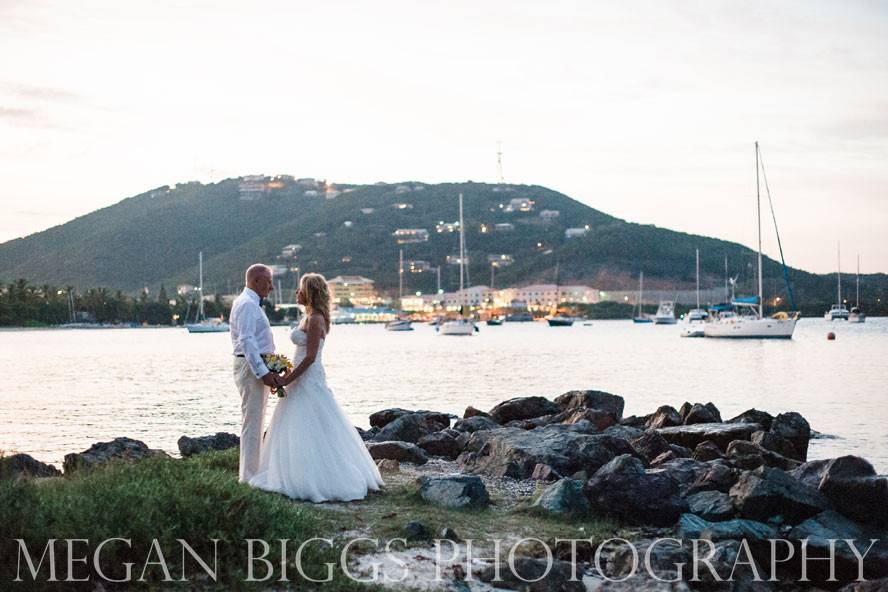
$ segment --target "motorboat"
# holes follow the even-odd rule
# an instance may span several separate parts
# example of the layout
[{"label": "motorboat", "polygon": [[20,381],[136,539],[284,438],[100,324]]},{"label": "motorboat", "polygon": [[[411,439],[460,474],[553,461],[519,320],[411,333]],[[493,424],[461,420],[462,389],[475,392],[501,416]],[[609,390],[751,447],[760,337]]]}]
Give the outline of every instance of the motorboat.
[{"label": "motorboat", "polygon": [[548,325],[552,327],[557,327],[572,326],[575,321],[573,317],[562,315],[555,315],[547,318]]},{"label": "motorboat", "polygon": [[505,322],[531,322],[535,320],[532,314],[528,312],[519,312],[510,314],[505,317]]},{"label": "motorboat", "polygon": [[500,326],[502,325],[504,321],[502,317],[493,317],[491,318],[486,320],[486,324],[489,326]]},{"label": "motorboat", "polygon": [[848,320],[850,313],[846,306],[844,304],[842,298],[841,275],[841,267],[840,244],[837,248],[837,260],[838,264],[837,269],[837,300],[824,315],[825,320],[833,321],[838,320]]},{"label": "motorboat", "polygon": [[444,321],[437,329],[439,335],[462,336],[471,336],[476,330],[476,326],[472,320],[464,318],[460,318]]},{"label": "motorboat", "polygon": [[661,301],[653,318],[654,324],[664,324],[669,325],[678,323],[674,313],[674,301],[666,300]]},{"label": "motorboat", "polygon": [[699,260],[699,248],[696,251],[696,308],[690,310],[684,317],[684,322],[680,336],[683,337],[705,337],[704,326],[709,317],[708,312],[700,307],[700,284],[699,279],[700,275],[699,271],[700,267]]},{"label": "motorboat", "polygon": [[385,324],[385,329],[389,331],[410,331],[414,330],[409,319],[395,319],[397,320],[390,321]]}]

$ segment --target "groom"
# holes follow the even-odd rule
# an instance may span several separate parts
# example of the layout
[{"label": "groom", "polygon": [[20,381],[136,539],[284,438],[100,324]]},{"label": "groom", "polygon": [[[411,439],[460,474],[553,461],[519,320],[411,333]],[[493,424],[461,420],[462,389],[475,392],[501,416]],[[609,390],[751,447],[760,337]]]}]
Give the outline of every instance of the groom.
[{"label": "groom", "polygon": [[261,306],[262,300],[273,290],[272,270],[263,264],[253,264],[247,270],[245,276],[246,287],[233,303],[229,320],[234,359],[234,379],[241,396],[242,426],[240,443],[239,482],[248,482],[258,469],[265,411],[270,387],[280,386],[282,382],[276,374],[270,373],[261,356],[266,353],[274,353],[275,349],[269,321]]}]

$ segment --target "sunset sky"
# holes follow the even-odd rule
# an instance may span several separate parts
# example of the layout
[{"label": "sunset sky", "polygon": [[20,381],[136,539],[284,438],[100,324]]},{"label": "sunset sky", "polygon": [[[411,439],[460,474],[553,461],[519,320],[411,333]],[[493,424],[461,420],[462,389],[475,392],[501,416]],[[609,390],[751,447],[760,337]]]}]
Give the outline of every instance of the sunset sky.
[{"label": "sunset sky", "polygon": [[[837,241],[842,241],[843,271],[852,271],[857,252],[864,272],[888,270],[888,1],[666,2],[513,1],[239,2],[0,1],[0,241],[27,235],[159,185],[256,173],[310,176],[339,182],[496,180],[496,145],[503,141],[505,181],[549,186],[611,215],[755,245],[755,179],[753,141],[761,141],[788,264],[817,272],[835,271]],[[777,255],[770,221],[765,251]]]}]

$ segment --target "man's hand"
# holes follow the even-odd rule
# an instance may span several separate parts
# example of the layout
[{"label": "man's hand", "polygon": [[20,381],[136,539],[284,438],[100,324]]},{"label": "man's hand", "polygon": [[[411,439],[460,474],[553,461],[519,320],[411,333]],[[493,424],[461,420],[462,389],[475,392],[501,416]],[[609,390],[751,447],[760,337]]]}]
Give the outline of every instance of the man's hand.
[{"label": "man's hand", "polygon": [[268,372],[268,373],[261,377],[261,381],[267,386],[272,387],[277,387],[282,385],[278,376],[272,372]]}]

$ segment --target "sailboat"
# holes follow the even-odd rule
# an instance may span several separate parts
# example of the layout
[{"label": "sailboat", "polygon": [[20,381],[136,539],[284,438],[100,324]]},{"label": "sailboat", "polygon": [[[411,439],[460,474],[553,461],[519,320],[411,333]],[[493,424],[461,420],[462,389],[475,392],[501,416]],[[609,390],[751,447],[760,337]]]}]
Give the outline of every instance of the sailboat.
[{"label": "sailboat", "polygon": [[825,320],[848,320],[850,314],[848,310],[844,305],[842,299],[841,280],[840,245],[837,245],[837,301],[824,315]]},{"label": "sailboat", "polygon": [[705,323],[709,316],[706,310],[700,308],[700,291],[699,272],[700,268],[699,259],[699,249],[696,249],[696,307],[688,312],[685,318],[685,324],[681,333],[681,337],[704,337],[704,329]]},{"label": "sailboat", "polygon": [[554,327],[572,326],[575,320],[573,317],[558,313],[558,307],[560,302],[559,266],[556,262],[555,277],[556,293],[555,302],[555,306],[547,319],[548,325]]},{"label": "sailboat", "polygon": [[856,290],[855,306],[851,308],[848,318],[849,323],[864,323],[866,319],[865,313],[860,309],[859,304],[859,256],[858,254],[857,261]]},{"label": "sailboat", "polygon": [[767,318],[763,316],[763,292],[760,185],[760,155],[758,142],[755,142],[756,168],[756,193],[758,240],[758,295],[754,297],[740,298],[733,298],[731,303],[735,309],[744,311],[746,314],[723,314],[713,321],[706,324],[704,328],[704,336],[716,338],[791,338],[798,318],[798,313],[779,312]]},{"label": "sailboat", "polygon": [[208,333],[229,332],[229,325],[220,319],[207,319],[204,310],[203,285],[203,275],[202,252],[199,252],[199,265],[198,312],[194,323],[186,324],[186,327],[189,333]]},{"label": "sailboat", "polygon": [[637,314],[634,310],[633,322],[638,324],[643,323],[652,323],[650,317],[644,314],[643,311],[642,297],[643,293],[643,272],[640,272],[639,277],[639,287],[637,301]]},{"label": "sailboat", "polygon": [[[461,307],[459,318],[445,321],[439,325],[438,330],[439,335],[464,336],[472,336],[476,328],[473,322],[463,316],[463,307]],[[459,197],[459,287],[460,300],[464,297],[465,279],[465,261],[466,255],[464,229],[463,200],[463,196],[460,192]]]}]

